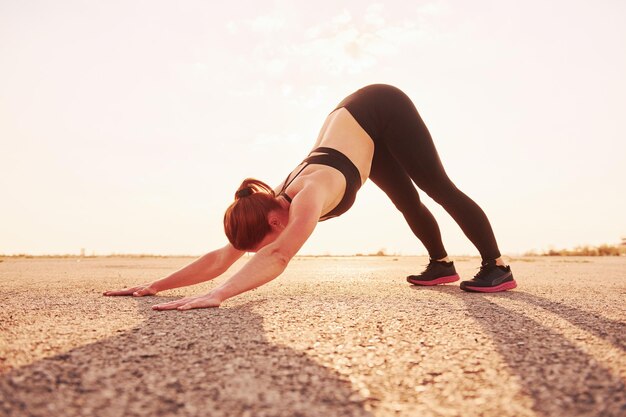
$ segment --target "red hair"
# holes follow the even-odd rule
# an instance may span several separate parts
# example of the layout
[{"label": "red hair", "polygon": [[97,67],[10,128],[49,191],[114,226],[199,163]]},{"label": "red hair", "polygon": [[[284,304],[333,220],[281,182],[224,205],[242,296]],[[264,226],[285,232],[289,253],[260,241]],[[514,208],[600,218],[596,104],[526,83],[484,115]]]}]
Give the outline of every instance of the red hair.
[{"label": "red hair", "polygon": [[280,205],[276,200],[276,196],[272,188],[264,182],[251,178],[247,178],[241,184],[235,194],[235,201],[227,208],[224,218],[224,225],[225,233],[229,241],[236,249],[243,250],[250,250],[259,244],[271,230],[268,220],[268,215],[270,211],[280,209]]}]

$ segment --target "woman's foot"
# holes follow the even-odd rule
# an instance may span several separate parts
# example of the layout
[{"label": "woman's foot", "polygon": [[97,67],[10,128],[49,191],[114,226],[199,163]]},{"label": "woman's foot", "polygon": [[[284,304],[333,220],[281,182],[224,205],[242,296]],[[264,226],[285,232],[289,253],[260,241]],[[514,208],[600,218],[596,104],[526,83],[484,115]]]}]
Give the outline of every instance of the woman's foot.
[{"label": "woman's foot", "polygon": [[460,289],[471,292],[496,292],[509,290],[517,287],[516,281],[514,279],[511,271],[510,266],[498,265],[494,261],[490,262],[483,262],[478,273],[470,280],[460,282]]},{"label": "woman's foot", "polygon": [[455,269],[453,262],[449,262],[433,260],[431,259],[425,270],[420,275],[411,275],[407,277],[407,281],[412,284],[416,285],[429,286],[454,282],[460,279]]}]

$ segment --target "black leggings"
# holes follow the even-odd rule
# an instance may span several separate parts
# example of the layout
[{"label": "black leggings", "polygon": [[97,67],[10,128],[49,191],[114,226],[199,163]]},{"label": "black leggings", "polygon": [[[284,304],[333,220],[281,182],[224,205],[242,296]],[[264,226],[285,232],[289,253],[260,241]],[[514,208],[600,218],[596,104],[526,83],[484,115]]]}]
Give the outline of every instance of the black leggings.
[{"label": "black leggings", "polygon": [[376,143],[370,175],[370,179],[385,192],[404,217],[413,232],[425,246],[431,259],[440,259],[447,256],[441,237],[439,226],[431,213],[421,201],[413,182],[422,190],[445,209],[459,225],[465,234],[476,247],[484,260],[492,260],[501,257],[491,225],[483,210],[471,199],[454,185],[445,172],[429,132],[410,98],[398,88],[383,84],[373,84],[358,90],[340,102],[336,108],[345,107]]}]

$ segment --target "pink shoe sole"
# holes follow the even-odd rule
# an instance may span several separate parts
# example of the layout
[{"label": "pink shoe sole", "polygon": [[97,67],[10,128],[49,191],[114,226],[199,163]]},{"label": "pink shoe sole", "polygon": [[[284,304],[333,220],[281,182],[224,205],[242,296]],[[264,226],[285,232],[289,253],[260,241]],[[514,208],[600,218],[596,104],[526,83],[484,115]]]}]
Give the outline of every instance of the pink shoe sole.
[{"label": "pink shoe sole", "polygon": [[464,290],[468,291],[477,292],[483,292],[488,293],[499,292],[513,289],[517,287],[515,280],[507,282],[494,287],[478,287],[464,286]]},{"label": "pink shoe sole", "polygon": [[426,281],[422,281],[410,279],[406,280],[411,283],[416,285],[427,286],[431,286],[435,285],[455,282],[459,280],[460,278],[458,274],[454,274],[456,275],[447,276],[438,278],[434,280]]}]

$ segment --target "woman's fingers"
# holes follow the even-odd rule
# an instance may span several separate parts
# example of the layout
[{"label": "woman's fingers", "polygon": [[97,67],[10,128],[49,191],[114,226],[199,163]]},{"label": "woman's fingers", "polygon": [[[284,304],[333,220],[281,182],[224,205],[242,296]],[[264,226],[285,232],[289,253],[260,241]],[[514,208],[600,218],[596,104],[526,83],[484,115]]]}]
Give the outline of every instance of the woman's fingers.
[{"label": "woman's fingers", "polygon": [[140,289],[132,293],[133,296],[139,296],[154,295],[156,292],[150,288],[149,287],[145,287],[145,288]]},{"label": "woman's fingers", "polygon": [[195,298],[196,297],[185,297],[183,298],[178,300],[170,301],[172,302],[162,303],[165,305],[173,305],[178,306],[189,302]]},{"label": "woman's fingers", "polygon": [[213,298],[201,297],[182,305],[177,308],[179,310],[186,310],[198,308],[204,308],[219,307],[220,302]]},{"label": "woman's fingers", "polygon": [[137,287],[132,287],[134,288],[129,288],[121,290],[117,290],[109,291],[104,292],[103,295],[108,296],[120,296],[133,294],[133,292],[137,290]]},{"label": "woman's fingers", "polygon": [[179,303],[177,304],[158,305],[152,307],[155,310],[171,310],[176,309],[180,306],[185,304],[183,303]]},{"label": "woman's fingers", "polygon": [[218,300],[212,297],[211,298],[203,297],[187,297],[182,299],[156,305],[152,307],[155,310],[173,310],[171,309],[186,310],[200,308],[219,307],[220,303]]},{"label": "woman's fingers", "polygon": [[201,302],[198,300],[193,300],[195,301],[188,302],[177,307],[178,310],[187,310],[195,308],[201,308]]},{"label": "woman's fingers", "polygon": [[109,296],[123,296],[128,295],[137,296],[154,295],[157,291],[151,288],[150,284],[144,284],[137,286],[128,288],[121,290],[105,291],[102,295]]},{"label": "woman's fingers", "polygon": [[153,306],[152,308],[156,310],[161,310],[174,309],[189,302],[193,298],[191,297],[187,297],[185,298],[165,303],[158,304]]}]

